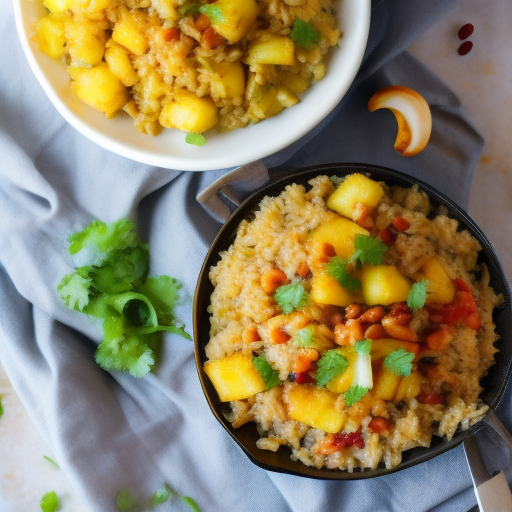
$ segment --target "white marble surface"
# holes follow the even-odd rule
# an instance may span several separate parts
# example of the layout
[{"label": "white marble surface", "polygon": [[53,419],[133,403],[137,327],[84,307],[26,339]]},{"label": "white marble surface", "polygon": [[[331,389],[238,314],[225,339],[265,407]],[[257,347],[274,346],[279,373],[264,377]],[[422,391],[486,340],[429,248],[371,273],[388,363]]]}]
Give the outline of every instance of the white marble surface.
[{"label": "white marble surface", "polygon": [[[512,102],[509,93],[512,82],[512,60],[509,55],[512,44],[512,31],[509,26],[512,19],[512,2],[508,0],[462,0],[458,6],[412,44],[409,50],[441,77],[459,97],[470,119],[486,141],[483,153],[475,169],[470,200],[469,213],[488,237],[498,253],[508,278],[512,282],[512,259],[509,254],[512,249],[512,114]],[[78,501],[64,473],[46,460],[44,456],[53,458],[51,450],[41,437],[9,382],[4,371],[0,366],[0,394],[5,411],[0,421],[0,493],[5,501],[0,504],[0,512],[26,512],[39,510],[38,504],[42,496],[51,489],[60,496],[62,512],[88,512]],[[457,36],[458,29],[468,21],[476,27],[470,39],[475,45],[467,56],[460,57],[456,51],[461,42]]]}]

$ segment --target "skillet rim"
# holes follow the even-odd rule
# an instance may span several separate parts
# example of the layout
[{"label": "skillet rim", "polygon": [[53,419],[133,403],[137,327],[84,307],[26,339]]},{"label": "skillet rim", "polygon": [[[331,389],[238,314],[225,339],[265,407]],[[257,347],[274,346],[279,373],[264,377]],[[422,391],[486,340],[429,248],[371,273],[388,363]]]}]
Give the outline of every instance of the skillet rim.
[{"label": "skillet rim", "polygon": [[[209,316],[206,310],[213,287],[208,276],[209,268],[219,260],[219,252],[227,249],[234,239],[239,223],[257,209],[262,198],[267,195],[276,196],[289,184],[297,181],[304,185],[312,178],[321,174],[344,176],[356,172],[360,172],[387,183],[410,187],[416,184],[428,194],[435,207],[442,205],[448,208],[450,216],[458,221],[461,229],[467,229],[480,243],[482,247],[478,258],[487,264],[492,282],[497,280],[500,286],[493,285],[493,289],[504,296],[504,302],[494,310],[501,314],[496,322],[496,330],[504,333],[512,328],[512,314],[510,289],[497,254],[479,227],[463,209],[442,193],[427,183],[410,175],[383,166],[360,163],[329,163],[295,169],[276,169],[275,172],[284,176],[272,179],[272,169],[270,181],[246,198],[223,225],[210,246],[200,271],[194,296],[193,315],[194,350],[197,370],[202,389],[209,406],[216,418],[252,463],[265,470],[322,480],[355,480],[373,478],[397,472],[429,460],[458,446],[468,437],[485,425],[480,421],[465,431],[458,431],[450,441],[433,436],[430,448],[416,448],[403,452],[402,462],[392,469],[358,470],[352,472],[305,466],[301,461],[291,461],[289,448],[281,447],[276,453],[256,448],[255,442],[259,437],[253,422],[234,429],[221,412],[228,407],[220,403],[213,387],[202,367],[205,360],[204,347],[208,341]],[[500,372],[506,374],[499,386],[491,385],[491,399],[485,402],[493,411],[499,406],[511,379],[512,367],[512,348],[508,348],[508,359],[500,362]],[[200,322],[206,318],[208,329],[200,330]],[[485,397],[489,395],[487,387],[483,384]],[[200,343],[204,337],[206,343]],[[247,443],[252,438],[252,444]]]}]

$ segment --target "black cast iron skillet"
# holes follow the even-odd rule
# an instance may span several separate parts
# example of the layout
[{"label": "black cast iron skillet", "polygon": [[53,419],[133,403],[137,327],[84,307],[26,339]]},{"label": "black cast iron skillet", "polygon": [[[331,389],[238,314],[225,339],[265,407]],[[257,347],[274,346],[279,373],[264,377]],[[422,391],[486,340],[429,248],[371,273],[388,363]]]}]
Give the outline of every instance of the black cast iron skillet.
[{"label": "black cast iron skillet", "polygon": [[198,280],[194,301],[194,327],[195,355],[200,380],[207,400],[215,416],[242,449],[252,462],[264,469],[315,478],[339,480],[348,480],[374,477],[405,469],[432,458],[457,446],[482,426],[481,421],[468,430],[458,432],[450,441],[433,436],[430,448],[419,447],[403,452],[402,463],[393,469],[381,467],[377,469],[351,472],[324,468],[320,469],[306,466],[300,462],[291,460],[289,448],[283,446],[276,452],[257,449],[256,442],[259,437],[254,423],[248,423],[237,429],[233,428],[223,413],[229,410],[229,404],[221,403],[213,386],[202,369],[206,360],[205,347],[209,340],[209,315],[207,311],[213,287],[208,276],[210,267],[219,261],[219,253],[228,249],[235,239],[237,227],[243,219],[250,219],[264,196],[278,196],[288,184],[297,183],[308,187],[307,181],[318,175],[343,176],[356,172],[363,173],[374,180],[383,181],[389,185],[399,185],[408,188],[416,184],[428,194],[435,211],[440,206],[448,207],[449,215],[459,221],[459,229],[466,229],[479,241],[482,247],[478,261],[486,264],[491,277],[490,284],[496,293],[502,293],[505,301],[495,310],[493,318],[500,338],[495,345],[499,350],[495,357],[495,363],[481,382],[484,389],[480,397],[492,410],[498,406],[510,378],[512,369],[512,344],[509,334],[512,330],[512,315],[510,290],[496,253],[478,227],[463,210],[446,197],[425,183],[397,171],[377,166],[362,164],[332,164],[305,168],[264,186],[240,205],[223,226],[208,252]]}]

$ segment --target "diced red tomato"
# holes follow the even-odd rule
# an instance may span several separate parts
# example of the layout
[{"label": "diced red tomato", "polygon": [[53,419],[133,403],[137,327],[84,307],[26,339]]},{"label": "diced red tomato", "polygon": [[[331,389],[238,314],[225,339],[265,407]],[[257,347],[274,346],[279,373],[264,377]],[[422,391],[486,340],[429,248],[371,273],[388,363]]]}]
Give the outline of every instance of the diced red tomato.
[{"label": "diced red tomato", "polygon": [[464,280],[460,279],[454,279],[453,281],[453,285],[457,291],[471,292],[471,288]]},{"label": "diced red tomato", "polygon": [[379,434],[381,434],[384,432],[389,431],[389,422],[386,418],[378,416],[373,418],[370,422],[368,426],[370,430]]},{"label": "diced red tomato", "polygon": [[383,243],[387,245],[388,246],[392,246],[395,241],[395,236],[389,229],[385,228],[386,229],[382,229],[379,233],[379,237]]},{"label": "diced red tomato", "polygon": [[364,448],[364,440],[362,436],[361,427],[355,432],[342,432],[334,434],[333,438],[332,445],[338,450],[355,446],[358,448]]},{"label": "diced red tomato", "polygon": [[405,231],[410,228],[410,223],[404,218],[400,216],[398,216],[393,219],[392,223],[393,227],[399,231]]},{"label": "diced red tomato", "polygon": [[180,39],[180,32],[179,28],[175,27],[172,27],[165,30],[164,31],[162,36],[164,40],[164,41],[168,42],[177,41]]},{"label": "diced red tomato", "polygon": [[305,372],[296,373],[292,374],[294,375],[294,381],[298,384],[303,384],[312,383],[316,382],[315,378],[307,371],[303,371]]},{"label": "diced red tomato", "polygon": [[429,310],[431,320],[437,323],[443,323],[449,326],[460,324],[466,325],[473,329],[477,330],[480,326],[480,316],[475,298],[471,292],[458,290],[455,294],[454,298],[452,302],[443,306],[434,307]]},{"label": "diced red tomato", "polygon": [[420,403],[425,404],[433,405],[442,404],[444,403],[444,400],[442,396],[432,392],[424,392],[422,391],[417,397],[417,399]]}]

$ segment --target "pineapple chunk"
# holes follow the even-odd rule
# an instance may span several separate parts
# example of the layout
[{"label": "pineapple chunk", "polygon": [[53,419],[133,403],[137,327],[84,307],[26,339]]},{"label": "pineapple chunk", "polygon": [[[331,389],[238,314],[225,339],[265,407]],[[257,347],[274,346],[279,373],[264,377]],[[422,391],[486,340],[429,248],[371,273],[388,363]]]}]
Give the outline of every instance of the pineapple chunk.
[{"label": "pineapple chunk", "polygon": [[139,29],[135,16],[126,13],[115,25],[112,34],[112,39],[132,52],[136,55],[143,55],[149,46],[148,40],[143,32]]},{"label": "pineapple chunk", "polygon": [[218,117],[218,109],[214,102],[209,98],[203,97],[199,97],[194,93],[184,90],[178,92],[168,101],[165,104],[160,115],[160,122],[164,127],[173,128],[193,133],[202,133],[213,127],[217,123]]},{"label": "pineapple chunk", "polygon": [[326,388],[335,393],[344,393],[350,388],[354,379],[356,360],[357,362],[358,356],[356,350],[352,347],[344,347],[337,350],[340,354],[347,358],[349,365],[343,373],[334,377],[327,383]]},{"label": "pineapple chunk", "polygon": [[210,86],[212,97],[217,98],[233,98],[244,95],[245,89],[245,73],[241,62],[239,61],[233,62],[223,61],[218,63],[212,62],[211,65],[213,70],[216,74],[215,78],[211,81]]},{"label": "pineapple chunk", "polygon": [[113,75],[106,62],[102,62],[97,66],[90,69],[86,68],[70,67],[68,71],[73,81],[72,88],[77,97],[95,109],[105,114],[107,118],[112,118],[129,100],[129,96],[125,87],[120,80]]},{"label": "pineapple chunk", "polygon": [[111,40],[105,53],[105,59],[109,66],[112,72],[125,86],[129,87],[134,85],[139,81],[139,77],[124,47],[112,41]]},{"label": "pineapple chunk", "polygon": [[60,17],[51,14],[40,19],[36,25],[35,38],[36,41],[40,50],[47,55],[53,58],[60,58],[65,52],[65,47],[66,41],[64,20]]},{"label": "pineapple chunk", "polygon": [[289,37],[278,35],[268,35],[263,39],[251,42],[248,47],[245,55],[244,62],[249,65],[256,64],[288,65],[291,66],[295,63],[294,51],[295,53],[295,44]]},{"label": "pineapple chunk", "polygon": [[389,401],[394,401],[398,389],[401,383],[402,378],[389,370],[382,364],[378,370],[374,372],[374,386],[371,393],[377,398]]},{"label": "pineapple chunk", "polygon": [[423,376],[418,372],[412,372],[411,374],[403,378],[399,386],[394,399],[397,403],[405,399],[411,399],[415,397],[420,393],[423,380]]},{"label": "pineapple chunk", "polygon": [[342,217],[333,216],[333,218],[322,224],[313,231],[311,235],[311,239],[313,244],[313,250],[315,253],[315,247],[320,248],[325,242],[333,246],[337,255],[346,260],[355,253],[354,240],[356,234],[362,234],[368,236],[369,232],[352,221]]},{"label": "pineapple chunk", "polygon": [[282,84],[289,90],[295,94],[300,94],[304,92],[308,89],[310,85],[310,81],[298,74],[283,70],[279,73],[279,77]]},{"label": "pineapple chunk", "polygon": [[380,184],[361,174],[357,173],[348,176],[328,199],[327,206],[333,210],[349,218],[353,218],[359,203],[363,204],[369,211],[375,208],[383,197],[384,192]]},{"label": "pineapple chunk", "polygon": [[445,304],[449,303],[453,300],[455,293],[455,289],[440,260],[436,257],[432,257],[423,264],[420,271],[426,280],[428,280],[426,303],[436,303]]},{"label": "pineapple chunk", "polygon": [[389,338],[383,338],[378,340],[373,340],[370,353],[372,361],[378,361],[383,359],[393,352],[402,349],[417,354],[419,350],[419,343],[411,342]]},{"label": "pineapple chunk", "polygon": [[355,296],[350,292],[344,288],[331,276],[323,272],[313,273],[311,281],[311,287],[310,298],[316,302],[322,304],[327,304],[345,307],[355,302]]},{"label": "pineapple chunk", "polygon": [[73,0],[43,0],[43,5],[52,13],[62,13],[66,11],[71,8],[73,4]]},{"label": "pineapple chunk", "polygon": [[152,5],[157,11],[160,17],[165,20],[176,21],[180,18],[180,14],[176,9],[174,0],[152,0]]},{"label": "pineapple chunk", "polygon": [[265,390],[265,384],[261,376],[249,357],[241,353],[234,353],[233,355],[209,362],[204,365],[204,370],[210,379],[216,390],[221,401],[225,402],[245,399]]},{"label": "pineapple chunk", "polygon": [[[208,5],[209,12],[205,10],[206,14],[210,16],[213,28],[221,35],[227,39],[229,43],[233,44],[240,40],[247,32],[256,19],[260,10],[255,0],[218,0]],[[214,9],[215,14],[211,13]]]},{"label": "pineapple chunk", "polygon": [[411,288],[411,284],[409,280],[398,271],[394,265],[364,265],[361,271],[360,277],[362,288],[362,293],[366,304],[371,305],[388,305],[397,302],[406,301]]},{"label": "pineapple chunk", "polygon": [[248,111],[261,120],[272,117],[282,111],[285,106],[278,100],[278,88],[268,83],[264,85],[260,85],[256,82],[254,73],[250,73],[248,79],[246,90],[246,97],[249,102],[249,107]]},{"label": "pineapple chunk", "polygon": [[295,384],[290,386],[286,394],[286,399],[288,403],[288,411],[290,418],[313,427],[329,433],[336,433],[340,431],[345,421],[346,417],[345,413],[337,410],[335,405],[338,397],[337,395],[325,389],[313,386]]},{"label": "pineapple chunk", "polygon": [[75,15],[66,22],[65,33],[67,41],[66,50],[71,57],[71,66],[82,67],[93,67],[97,65],[102,61],[105,50],[105,41],[104,32],[96,33],[97,29],[92,21],[88,21],[85,17]]}]

